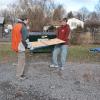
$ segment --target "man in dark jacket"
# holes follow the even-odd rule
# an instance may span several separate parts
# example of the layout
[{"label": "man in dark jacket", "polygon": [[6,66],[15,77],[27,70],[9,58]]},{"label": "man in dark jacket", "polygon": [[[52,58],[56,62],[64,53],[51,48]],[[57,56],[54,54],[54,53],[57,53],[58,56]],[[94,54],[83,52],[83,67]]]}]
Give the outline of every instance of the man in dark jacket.
[{"label": "man in dark jacket", "polygon": [[[56,45],[54,48],[52,58],[52,65],[51,63],[50,67],[56,67],[56,68],[60,67],[61,70],[63,70],[65,65],[67,53],[68,48],[68,44],[70,33],[70,29],[68,24],[67,23],[67,19],[65,18],[63,18],[61,22],[61,26],[57,29],[57,38],[61,39],[61,40],[65,41],[65,43]],[[58,56],[60,53],[60,61],[58,64]]]}]

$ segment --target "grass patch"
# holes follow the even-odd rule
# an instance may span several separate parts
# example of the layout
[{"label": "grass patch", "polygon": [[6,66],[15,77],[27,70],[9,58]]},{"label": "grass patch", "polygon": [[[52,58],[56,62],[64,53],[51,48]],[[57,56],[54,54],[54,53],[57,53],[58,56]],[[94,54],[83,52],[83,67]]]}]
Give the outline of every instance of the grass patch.
[{"label": "grass patch", "polygon": [[8,42],[4,43],[6,42],[2,43],[1,41],[0,46],[0,61],[3,61],[4,62],[12,60],[15,56],[16,59],[16,53],[11,50],[11,43],[6,43]]},{"label": "grass patch", "polygon": [[[89,49],[97,47],[100,47],[100,45],[79,45],[81,46],[78,45],[76,46],[70,46],[68,50],[68,61],[73,62],[94,62],[92,63],[96,62],[100,62],[100,53],[93,53],[89,52]],[[16,60],[17,54],[11,50],[11,43],[6,43],[8,42],[4,43],[0,43],[0,61],[9,61],[14,60],[14,57]]]},{"label": "grass patch", "polygon": [[75,61],[79,62],[77,61],[83,62],[81,61],[86,62],[100,62],[100,53],[93,53],[88,50],[92,48],[100,47],[99,45],[81,45],[79,46],[72,46],[69,48],[68,55],[68,59],[69,61],[73,61],[77,62]]}]

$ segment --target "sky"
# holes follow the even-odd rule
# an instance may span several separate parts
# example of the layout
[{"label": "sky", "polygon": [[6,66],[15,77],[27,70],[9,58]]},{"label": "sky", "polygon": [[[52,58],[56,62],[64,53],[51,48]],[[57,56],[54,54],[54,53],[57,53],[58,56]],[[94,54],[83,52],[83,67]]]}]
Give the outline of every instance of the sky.
[{"label": "sky", "polygon": [[[54,3],[60,4],[64,5],[63,6],[66,10],[67,11],[78,11],[80,8],[85,7],[90,11],[94,11],[95,6],[98,2],[98,0],[53,0],[56,2]],[[16,0],[0,0],[0,9],[4,8],[10,3],[15,3]]]},{"label": "sky", "polygon": [[8,8],[7,7],[8,4],[11,4],[15,1],[13,0],[0,0],[0,9]]},{"label": "sky", "polygon": [[56,2],[62,4],[64,8],[68,11],[78,11],[80,8],[85,7],[90,11],[94,11],[95,6],[98,2],[98,0],[56,0]]}]

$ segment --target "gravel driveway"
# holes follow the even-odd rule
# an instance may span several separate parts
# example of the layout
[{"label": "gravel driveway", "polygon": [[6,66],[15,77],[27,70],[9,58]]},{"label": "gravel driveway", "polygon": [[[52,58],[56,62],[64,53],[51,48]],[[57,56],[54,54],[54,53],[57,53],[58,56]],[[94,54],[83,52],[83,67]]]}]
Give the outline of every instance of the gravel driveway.
[{"label": "gravel driveway", "polygon": [[62,71],[61,71],[58,69],[53,68],[49,68],[50,61],[51,57],[51,55],[45,55],[47,54],[37,56],[35,56],[39,54],[34,54],[32,55],[28,56],[26,62],[27,60],[27,65],[25,71],[26,77],[28,77],[24,80],[17,80],[15,76],[15,72],[16,68],[17,67],[12,64],[16,62],[4,63],[0,63],[0,100],[100,100],[100,64],[78,63],[67,62],[64,70]]}]

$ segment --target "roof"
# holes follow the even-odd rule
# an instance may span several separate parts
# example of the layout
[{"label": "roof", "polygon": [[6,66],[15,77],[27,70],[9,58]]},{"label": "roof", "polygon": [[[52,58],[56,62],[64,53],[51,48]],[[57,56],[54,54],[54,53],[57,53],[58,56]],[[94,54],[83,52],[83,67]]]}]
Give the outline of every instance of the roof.
[{"label": "roof", "polygon": [[0,24],[3,24],[4,22],[4,17],[0,17]]}]

